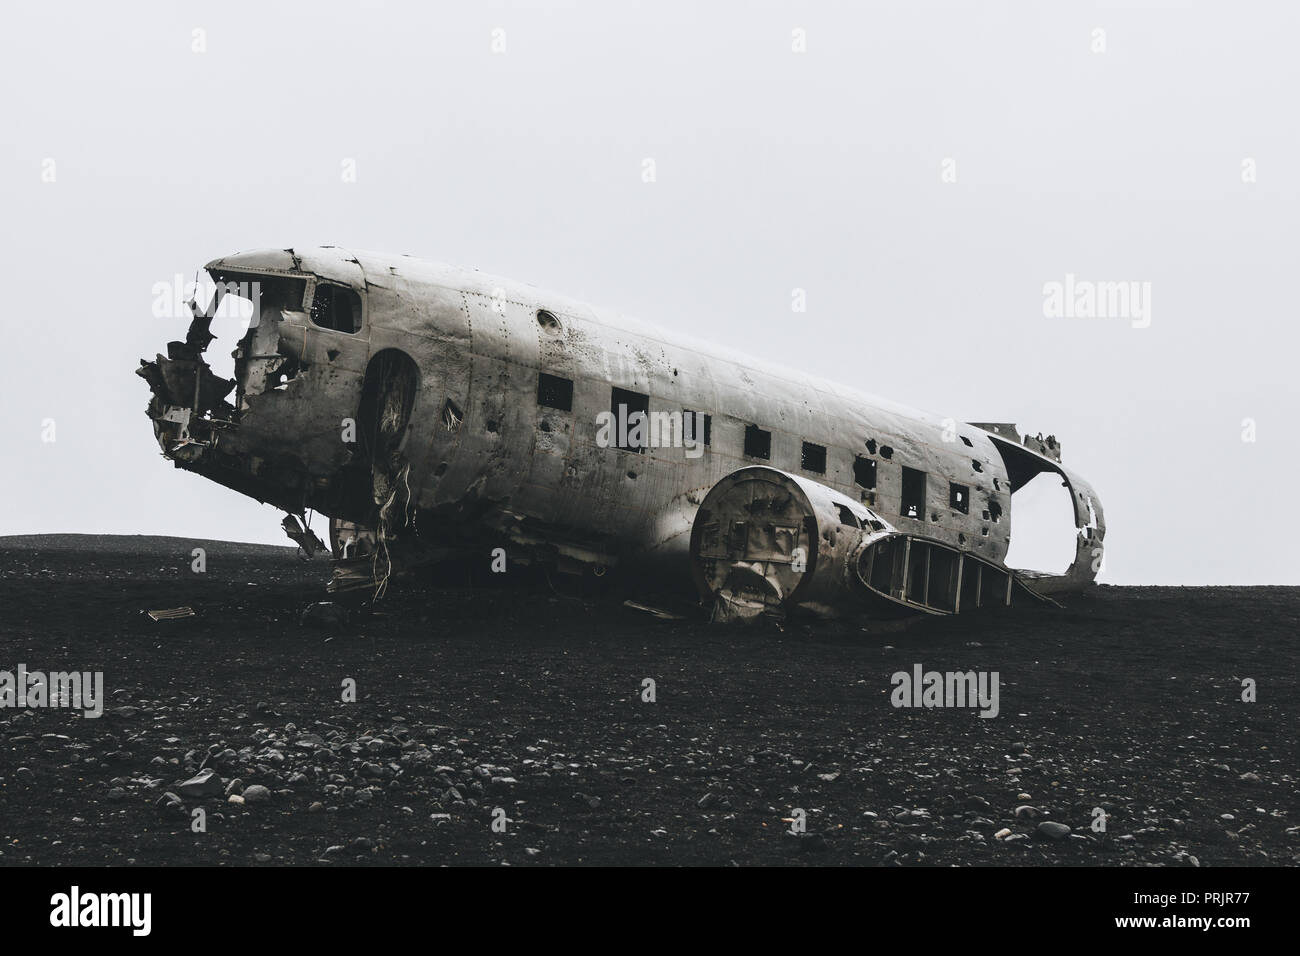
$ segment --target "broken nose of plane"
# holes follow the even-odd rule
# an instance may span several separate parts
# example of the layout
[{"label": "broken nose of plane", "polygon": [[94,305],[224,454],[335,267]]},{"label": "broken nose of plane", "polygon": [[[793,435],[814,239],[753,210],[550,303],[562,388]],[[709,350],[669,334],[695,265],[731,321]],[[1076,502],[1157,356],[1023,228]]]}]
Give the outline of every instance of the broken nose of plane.
[{"label": "broken nose of plane", "polygon": [[154,361],[142,360],[137,372],[150,386],[152,397],[147,411],[154,424],[155,435],[164,454],[173,459],[191,461],[200,456],[205,448],[211,446],[214,436],[214,420],[228,420],[233,409],[225,399],[236,386],[235,380],[222,378],[214,374],[201,355],[212,339],[209,329],[210,318],[200,314],[195,316],[184,341],[168,342],[166,356],[157,354]]}]

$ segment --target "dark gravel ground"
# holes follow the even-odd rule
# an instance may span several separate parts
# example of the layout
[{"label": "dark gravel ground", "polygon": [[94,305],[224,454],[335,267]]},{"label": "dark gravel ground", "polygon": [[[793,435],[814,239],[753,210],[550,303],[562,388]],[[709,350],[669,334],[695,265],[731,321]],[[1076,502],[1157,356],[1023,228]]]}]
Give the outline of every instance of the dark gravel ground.
[{"label": "dark gravel ground", "polygon": [[[0,670],[103,670],[108,709],[99,720],[61,709],[0,709],[0,864],[478,864],[1293,865],[1300,862],[1300,813],[1296,793],[1300,588],[1098,588],[1063,610],[1046,607],[869,632],[854,624],[795,623],[750,629],[657,619],[610,598],[577,600],[540,587],[394,587],[378,614],[341,626],[300,624],[303,607],[322,599],[327,563],[303,563],[291,549],[162,538],[44,536],[0,539]],[[917,663],[928,669],[998,671],[1001,713],[989,720],[970,710],[892,708],[890,676]],[[213,796],[168,798],[201,768],[215,770],[224,791]],[[191,605],[198,616],[155,624],[141,609]],[[192,574],[190,550],[207,548],[207,573]],[[794,808],[806,811],[807,834],[787,833]],[[1098,805],[1110,814],[1104,836],[1088,828]],[[1073,828],[1055,840],[1037,826],[1047,819]],[[1258,682],[1258,702],[1241,702],[1243,678]],[[341,700],[346,679],[356,680],[357,702]],[[206,833],[191,829],[196,807],[206,813]],[[656,701],[642,701],[644,679],[655,681]]]}]

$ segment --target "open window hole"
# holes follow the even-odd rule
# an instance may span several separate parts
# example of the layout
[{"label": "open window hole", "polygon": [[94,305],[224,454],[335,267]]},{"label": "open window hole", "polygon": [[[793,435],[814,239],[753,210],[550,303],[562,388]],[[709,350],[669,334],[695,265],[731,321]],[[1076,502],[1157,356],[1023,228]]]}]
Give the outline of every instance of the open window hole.
[{"label": "open window hole", "polygon": [[[1011,504],[1013,510],[1011,543],[1005,561],[1009,567],[1052,573],[1064,573],[1076,558],[1078,531],[1074,523],[1074,502],[1071,493],[1063,487],[1059,474],[1045,471],[1036,475],[1013,493]],[[988,507],[991,516],[1002,514],[1002,505],[990,500]]]}]

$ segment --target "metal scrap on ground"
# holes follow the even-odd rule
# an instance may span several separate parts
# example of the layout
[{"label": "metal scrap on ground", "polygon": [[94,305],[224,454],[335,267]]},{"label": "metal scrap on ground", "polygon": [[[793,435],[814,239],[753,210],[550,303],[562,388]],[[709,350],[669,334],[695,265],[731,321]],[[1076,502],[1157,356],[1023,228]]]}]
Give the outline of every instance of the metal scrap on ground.
[{"label": "metal scrap on ground", "polygon": [[629,599],[624,601],[624,606],[634,609],[646,612],[658,618],[666,620],[684,620],[685,616],[634,601]]},{"label": "metal scrap on ground", "polygon": [[156,622],[166,620],[172,620],[196,616],[194,610],[187,606],[174,608],[154,610],[146,610],[145,612],[150,618]]}]

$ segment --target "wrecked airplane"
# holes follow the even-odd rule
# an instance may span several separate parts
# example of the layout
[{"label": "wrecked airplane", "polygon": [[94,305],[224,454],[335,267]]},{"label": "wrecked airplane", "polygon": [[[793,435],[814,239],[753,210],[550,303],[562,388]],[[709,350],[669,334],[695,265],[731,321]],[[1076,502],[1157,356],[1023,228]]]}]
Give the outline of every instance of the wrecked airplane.
[{"label": "wrecked airplane", "polygon": [[[206,308],[194,301],[187,335],[137,370],[153,391],[148,410],[162,454],[179,466],[285,511],[284,530],[308,552],[328,545],[335,561],[331,590],[367,589],[378,596],[396,570],[437,558],[505,550],[511,560],[584,574],[637,569],[690,581],[719,616],[731,618],[804,609],[824,614],[955,614],[1088,586],[1100,567],[1105,521],[1093,488],[1063,465],[1056,438],[1021,438],[1014,425],[945,420],[508,280],[416,259],[324,248],[240,253],[205,266],[217,290]],[[1007,567],[1014,494],[1042,472],[1058,476],[1071,495],[1076,532],[1074,561],[1064,573],[1050,574]],[[206,359],[213,317],[224,295],[249,295],[253,303],[250,324],[234,349],[234,378],[216,375]],[[309,529],[309,510],[330,517],[330,543],[322,544]]]}]

